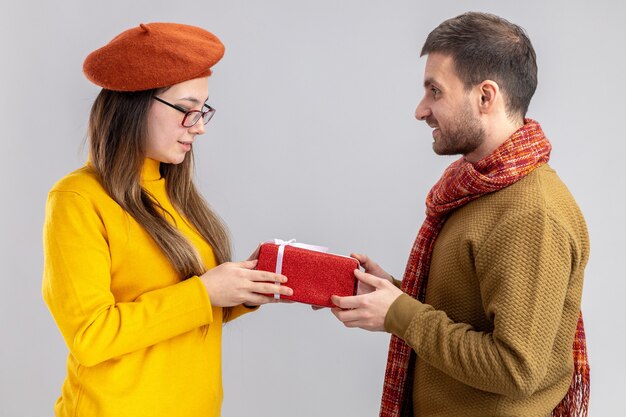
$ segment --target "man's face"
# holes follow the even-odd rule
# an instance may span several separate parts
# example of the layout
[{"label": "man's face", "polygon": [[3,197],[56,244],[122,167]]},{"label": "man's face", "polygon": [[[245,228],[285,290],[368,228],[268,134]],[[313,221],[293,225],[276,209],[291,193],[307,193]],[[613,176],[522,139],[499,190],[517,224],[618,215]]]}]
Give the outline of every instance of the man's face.
[{"label": "man's face", "polygon": [[463,83],[456,74],[452,58],[446,55],[434,53],[429,55],[426,64],[424,79],[425,95],[415,110],[415,117],[426,122],[433,130],[433,151],[440,155],[469,154],[478,148],[484,141],[485,133],[478,116],[478,111],[472,99],[472,93],[465,90]]}]

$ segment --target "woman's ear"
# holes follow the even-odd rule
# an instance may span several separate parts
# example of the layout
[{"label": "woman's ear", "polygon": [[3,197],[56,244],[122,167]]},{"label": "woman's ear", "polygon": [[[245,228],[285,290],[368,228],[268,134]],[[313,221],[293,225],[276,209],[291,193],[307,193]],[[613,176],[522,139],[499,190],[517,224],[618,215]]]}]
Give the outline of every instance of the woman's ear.
[{"label": "woman's ear", "polygon": [[500,92],[498,84],[494,81],[490,80],[484,80],[479,86],[480,101],[479,108],[481,113],[491,113],[494,109],[496,105],[500,100]]}]

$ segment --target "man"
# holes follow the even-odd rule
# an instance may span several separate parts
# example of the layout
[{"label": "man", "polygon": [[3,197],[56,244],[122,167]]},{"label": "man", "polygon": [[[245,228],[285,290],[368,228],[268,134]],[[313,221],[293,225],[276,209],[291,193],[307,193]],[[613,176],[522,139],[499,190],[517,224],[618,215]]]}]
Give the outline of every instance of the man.
[{"label": "man", "polygon": [[358,296],[333,298],[335,315],[347,326],[392,333],[380,416],[554,416],[586,415],[589,381],[583,328],[579,313],[584,271],[590,249],[584,218],[569,191],[548,164],[551,146],[537,122],[524,118],[537,83],[535,52],[523,29],[499,17],[481,13],[467,13],[445,21],[429,34],[420,55],[427,55],[424,80],[425,94],[414,115],[433,128],[433,150],[439,155],[464,155],[447,169],[426,198],[426,218],[412,249],[403,281],[397,281],[365,255],[356,255],[366,272],[354,271],[361,284]]}]

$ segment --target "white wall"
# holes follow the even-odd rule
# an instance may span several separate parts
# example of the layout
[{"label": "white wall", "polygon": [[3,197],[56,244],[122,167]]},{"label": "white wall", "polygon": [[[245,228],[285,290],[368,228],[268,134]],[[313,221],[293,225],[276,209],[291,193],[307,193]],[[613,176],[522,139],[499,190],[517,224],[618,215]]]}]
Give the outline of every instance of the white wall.
[{"label": "white wall", "polygon": [[[540,121],[554,146],[551,163],[571,189],[587,218],[592,245],[583,298],[592,373],[591,417],[615,416],[626,391],[623,326],[618,319],[625,288],[623,260],[625,227],[622,215],[625,209],[623,172],[626,58],[624,52],[626,5],[616,1],[487,1],[441,2],[352,0],[258,1],[42,1],[5,3],[0,14],[1,87],[0,114],[2,141],[0,228],[0,416],[50,416],[63,379],[66,347],[40,296],[42,265],[41,230],[47,191],[57,179],[85,162],[83,144],[89,107],[98,90],[81,73],[83,57],[121,31],[142,22],[171,21],[199,25],[219,35],[228,49],[210,81],[211,103],[218,111],[196,149],[198,181],[204,194],[230,225],[237,259],[246,257],[259,241],[278,237],[325,245],[337,253],[360,251],[370,255],[396,276],[401,276],[412,241],[423,218],[425,194],[451,160],[433,155],[429,129],[411,116],[421,94],[423,62],[417,58],[425,37],[439,22],[469,9],[494,12],[526,28],[538,52],[539,86],[528,115]],[[314,312],[304,305],[272,305],[227,326],[224,333],[224,416],[377,416],[389,336],[344,329],[327,310]]]}]

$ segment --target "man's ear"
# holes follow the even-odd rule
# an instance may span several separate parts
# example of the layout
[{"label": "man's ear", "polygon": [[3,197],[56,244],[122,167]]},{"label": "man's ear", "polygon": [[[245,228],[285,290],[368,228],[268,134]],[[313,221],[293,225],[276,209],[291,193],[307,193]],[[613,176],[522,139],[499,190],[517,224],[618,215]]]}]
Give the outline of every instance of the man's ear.
[{"label": "man's ear", "polygon": [[494,110],[495,106],[501,99],[501,95],[500,90],[498,85],[495,81],[489,80],[485,80],[479,84],[478,89],[479,94],[480,98],[479,108],[481,113],[490,113]]}]

